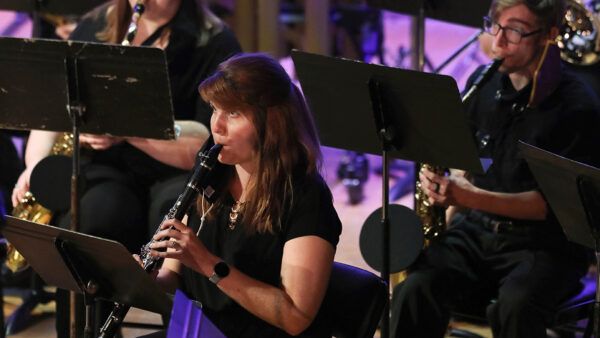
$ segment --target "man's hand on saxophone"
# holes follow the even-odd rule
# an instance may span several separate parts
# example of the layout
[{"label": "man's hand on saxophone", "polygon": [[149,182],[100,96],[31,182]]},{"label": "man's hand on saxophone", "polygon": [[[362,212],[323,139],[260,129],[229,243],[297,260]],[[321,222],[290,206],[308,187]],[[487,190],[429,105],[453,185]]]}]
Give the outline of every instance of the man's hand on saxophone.
[{"label": "man's hand on saxophone", "polygon": [[419,176],[422,188],[428,197],[428,201],[431,205],[444,206],[452,206],[469,207],[469,201],[477,197],[477,188],[466,178],[463,171],[451,170],[450,176],[440,176],[425,168]]}]

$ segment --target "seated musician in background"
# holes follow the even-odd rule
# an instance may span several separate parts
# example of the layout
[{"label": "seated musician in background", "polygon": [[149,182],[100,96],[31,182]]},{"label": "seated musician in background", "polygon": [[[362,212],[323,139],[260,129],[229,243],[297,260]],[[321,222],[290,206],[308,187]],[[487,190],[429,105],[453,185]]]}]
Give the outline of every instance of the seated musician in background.
[{"label": "seated musician in background", "polygon": [[[202,3],[197,4],[195,0],[164,1],[156,0],[146,0],[144,4],[145,9],[137,22],[137,33],[128,43],[132,45],[156,46],[166,51],[176,123],[179,134],[175,141],[131,138],[83,134],[79,140],[90,145],[96,151],[83,154],[82,166],[87,179],[86,188],[81,201],[81,232],[118,240],[135,253],[153,232],[175,200],[185,182],[187,171],[193,166],[196,153],[209,134],[210,107],[197,94],[197,85],[214,71],[219,63],[240,52],[240,46],[230,30],[208,11]],[[125,35],[135,1],[114,0],[96,9],[85,16],[71,36],[70,40],[117,43],[127,39]],[[12,196],[13,204],[17,204],[28,189],[31,171],[39,161],[48,155],[59,133],[33,130],[28,143],[25,158],[27,168],[21,175]],[[69,221],[67,215],[63,215],[54,223],[68,227]]]},{"label": "seated musician in background", "polygon": [[[547,203],[517,146],[519,140],[571,159],[598,166],[599,162],[598,144],[599,110],[597,99],[588,87],[563,68],[555,50],[546,42],[555,40],[563,16],[565,5],[563,0],[493,0],[485,26],[487,33],[493,36],[492,53],[505,60],[499,70],[466,104],[468,120],[482,158],[491,158],[493,162],[485,174],[469,177],[463,172],[454,171],[448,176],[440,176],[425,170],[420,179],[431,204],[447,207],[448,230],[433,242],[409,269],[407,279],[395,288],[393,295],[391,329],[394,337],[443,337],[447,328],[451,309],[466,299],[480,298],[486,306],[485,313],[495,337],[546,337],[546,328],[559,304],[577,292],[580,278],[587,272],[589,262],[586,250],[578,245],[568,242],[555,216]],[[556,67],[543,75],[546,65],[552,65],[554,60]],[[482,68],[469,79],[468,89]]]},{"label": "seated musician in background", "polygon": [[220,65],[218,72],[200,85],[201,96],[213,106],[211,129],[215,142],[223,145],[214,172],[218,173],[221,189],[211,205],[202,193],[197,202],[198,214],[208,217],[202,222],[197,215],[189,218],[189,227],[176,220],[166,221],[154,238],[158,240],[169,239],[151,244],[152,249],[168,248],[167,252],[151,251],[152,255],[166,258],[157,278],[158,283],[169,293],[180,287],[189,297],[202,303],[203,311],[227,337],[286,337],[300,334],[304,337],[331,337],[330,329],[317,313],[325,293],[342,224],[333,206],[331,193],[319,173],[321,155],[318,137],[310,114],[299,90],[276,60],[262,54],[248,54],[229,59]]},{"label": "seated musician in background", "polygon": [[[187,171],[193,167],[196,153],[209,134],[210,107],[199,96],[197,88],[200,82],[214,72],[218,64],[241,51],[238,41],[230,30],[206,8],[202,0],[144,0],[141,5],[132,0],[113,0],[101,6],[84,16],[69,38],[74,40],[159,47],[165,50],[172,95],[176,128],[179,132],[175,140],[160,140],[83,134],[79,141],[89,144],[94,151],[82,153],[82,171],[86,188],[81,197],[81,218],[78,231],[122,242],[132,253],[137,252],[154,231],[183,188],[187,177]],[[12,196],[12,203],[16,205],[28,189],[31,171],[39,161],[48,155],[59,133],[43,131],[32,131],[28,143],[25,157],[26,169],[21,175]],[[56,216],[52,223],[68,228],[70,223],[69,214],[63,213]],[[137,27],[137,33],[133,35],[127,33],[130,22]],[[135,8],[141,15],[137,21],[132,14]]]}]

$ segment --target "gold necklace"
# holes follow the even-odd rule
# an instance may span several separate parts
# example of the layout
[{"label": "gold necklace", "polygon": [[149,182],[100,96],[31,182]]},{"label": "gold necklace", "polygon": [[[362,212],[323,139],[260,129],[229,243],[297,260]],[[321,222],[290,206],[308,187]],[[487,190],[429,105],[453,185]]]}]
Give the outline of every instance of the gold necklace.
[{"label": "gold necklace", "polygon": [[136,34],[138,29],[138,22],[140,17],[143,13],[145,9],[144,4],[145,0],[137,0],[137,2],[133,9],[133,13],[130,24],[124,39],[121,44],[125,46],[131,45]]},{"label": "gold necklace", "polygon": [[232,205],[231,210],[229,214],[229,228],[230,230],[234,230],[238,220],[241,214],[241,209],[244,203],[243,203],[239,201],[234,201],[236,202]]}]

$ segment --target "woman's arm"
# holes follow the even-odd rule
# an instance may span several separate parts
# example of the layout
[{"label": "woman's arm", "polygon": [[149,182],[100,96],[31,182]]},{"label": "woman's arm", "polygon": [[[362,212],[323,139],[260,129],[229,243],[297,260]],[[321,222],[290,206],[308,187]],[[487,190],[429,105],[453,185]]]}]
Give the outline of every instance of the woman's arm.
[{"label": "woman's arm", "polygon": [[127,142],[146,153],[155,159],[163,163],[179,168],[188,170],[194,167],[196,154],[208,137],[210,133],[206,126],[196,121],[188,120],[190,121],[177,121],[174,123],[180,127],[180,134],[177,140],[162,140],[142,138],[127,138]]},{"label": "woman's arm", "polygon": [[[327,287],[334,256],[334,248],[328,241],[316,236],[306,236],[289,240],[284,246],[281,270],[281,285],[276,287],[254,279],[230,266],[230,274],[217,283],[218,287],[226,294],[247,310],[272,325],[276,326],[293,335],[301,333],[311,324],[319,309]],[[209,252],[191,230],[178,221],[171,220],[164,223],[162,227],[174,226],[174,228],[160,232],[154,239],[170,237],[169,241],[157,242],[152,245],[152,249],[163,248],[173,248],[166,252],[151,251],[153,255],[175,259],[207,277],[212,276],[214,266],[222,260]]]},{"label": "woman's arm", "polygon": [[12,194],[12,200],[13,206],[16,206],[20,200],[24,198],[26,192],[29,191],[29,187],[31,172],[38,162],[49,155],[54,145],[60,134],[57,132],[38,130],[32,130],[29,135],[24,158],[26,167],[18,179]]},{"label": "woman's arm", "polygon": [[161,288],[164,292],[174,294],[176,290],[180,288],[180,281],[181,265],[178,260],[170,259],[165,259],[162,266],[159,270],[156,280],[157,283]]},{"label": "woman's arm", "polygon": [[80,141],[88,144],[95,150],[105,150],[121,142],[126,141],[135,147],[141,150],[158,161],[177,168],[188,170],[194,167],[196,154],[208,137],[209,133],[208,129],[201,123],[194,121],[176,121],[176,125],[180,127],[180,136],[175,140],[162,140],[146,138],[140,138],[128,137],[128,138],[106,135],[81,134]]},{"label": "woman's arm", "polygon": [[[333,262],[334,252],[333,246],[325,240],[316,236],[305,236],[289,240],[284,247],[281,270],[281,287],[277,288],[249,277],[238,270],[232,269],[230,275],[218,283],[219,288],[243,307],[265,321],[284,330],[289,334],[296,335],[307,329],[314,319],[319,309],[326,290]],[[206,276],[212,275],[212,266],[208,264],[203,267],[202,273]],[[219,259],[215,257],[215,265]]]}]

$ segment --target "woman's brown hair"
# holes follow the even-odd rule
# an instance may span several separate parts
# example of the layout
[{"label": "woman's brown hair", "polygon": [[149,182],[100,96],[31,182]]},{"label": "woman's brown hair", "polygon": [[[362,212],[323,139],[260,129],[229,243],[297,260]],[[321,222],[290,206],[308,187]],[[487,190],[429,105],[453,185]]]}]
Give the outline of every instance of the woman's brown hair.
[{"label": "woman's brown hair", "polygon": [[291,80],[281,65],[273,58],[263,54],[243,54],[222,62],[214,75],[202,82],[199,88],[202,98],[206,101],[228,110],[249,112],[254,125],[257,137],[255,148],[257,154],[255,171],[250,179],[243,212],[243,222],[250,230],[260,232],[272,232],[281,225],[280,220],[283,215],[286,202],[292,203],[293,177],[299,174],[306,176],[319,170],[321,162],[321,154],[319,140],[313,120],[299,89]]}]

